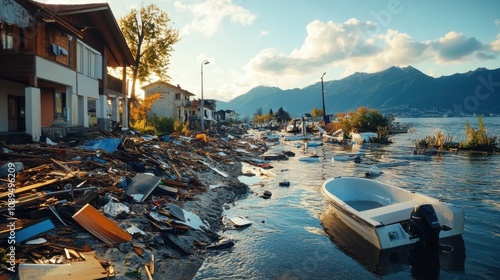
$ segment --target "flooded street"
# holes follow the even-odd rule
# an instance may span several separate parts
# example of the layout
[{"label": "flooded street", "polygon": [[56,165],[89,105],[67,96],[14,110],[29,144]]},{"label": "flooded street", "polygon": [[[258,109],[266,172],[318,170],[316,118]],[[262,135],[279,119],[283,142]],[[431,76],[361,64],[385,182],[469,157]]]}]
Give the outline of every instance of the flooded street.
[{"label": "flooded street", "polygon": [[[458,133],[463,129],[463,119],[408,119],[416,129],[414,133],[395,135],[393,144],[387,146],[369,145],[350,147],[332,144],[304,149],[295,147],[294,141],[285,141],[271,147],[268,152],[293,151],[296,156],[284,161],[272,161],[271,173],[261,178],[249,177],[256,181],[247,183],[252,191],[247,198],[236,202],[225,212],[228,218],[241,216],[253,222],[251,226],[238,230],[228,230],[219,234],[235,240],[235,246],[231,249],[211,252],[206,262],[198,272],[196,279],[413,279],[420,279],[437,276],[441,279],[495,279],[500,269],[495,248],[500,247],[499,226],[489,221],[499,220],[500,187],[496,176],[500,170],[500,158],[496,155],[488,156],[459,153],[433,157],[432,162],[412,161],[405,165],[380,169],[383,173],[374,179],[433,196],[458,205],[464,208],[466,217],[463,239],[442,240],[442,245],[448,245],[456,249],[451,253],[445,250],[435,259],[425,256],[410,256],[408,247],[394,251],[380,251],[354,233],[338,219],[320,193],[320,187],[325,179],[338,176],[350,176],[363,177],[373,164],[385,161],[384,156],[410,154],[413,148],[412,140],[433,133],[436,128]],[[349,153],[365,153],[359,164],[349,161],[332,161],[332,157]],[[485,118],[485,126],[499,134],[498,119]],[[304,162],[299,159],[315,153],[320,157],[319,162]],[[264,199],[260,196],[267,190],[273,193],[269,199]],[[284,180],[291,182],[289,187],[278,186]],[[251,166],[243,166],[249,170],[256,169]]]}]

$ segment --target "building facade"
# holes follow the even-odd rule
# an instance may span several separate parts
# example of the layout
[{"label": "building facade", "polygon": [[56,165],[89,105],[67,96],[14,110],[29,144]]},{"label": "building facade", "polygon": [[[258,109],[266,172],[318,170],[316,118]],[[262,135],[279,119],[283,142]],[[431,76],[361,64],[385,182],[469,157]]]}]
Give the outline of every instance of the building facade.
[{"label": "building facade", "polygon": [[144,97],[147,97],[155,93],[159,93],[160,97],[153,105],[149,114],[153,115],[179,119],[184,123],[190,120],[191,116],[197,115],[198,108],[194,105],[190,99],[194,94],[186,90],[182,89],[179,85],[175,86],[165,81],[156,81],[156,82],[146,85],[141,88],[144,92]]},{"label": "building facade", "polygon": [[[112,121],[128,124],[127,114],[126,67],[133,65],[133,57],[108,4],[58,5],[49,5],[29,0],[2,0],[3,7],[0,11],[0,84],[0,132],[25,132],[32,136],[33,140],[38,141],[44,128],[59,127],[89,126],[89,117],[95,113],[99,127],[108,129]],[[120,79],[108,74],[108,68],[119,69],[122,74]],[[124,114],[119,114],[121,106]]]},{"label": "building facade", "polygon": [[216,120],[219,122],[235,122],[238,120],[239,116],[234,110],[220,110],[215,113]]}]

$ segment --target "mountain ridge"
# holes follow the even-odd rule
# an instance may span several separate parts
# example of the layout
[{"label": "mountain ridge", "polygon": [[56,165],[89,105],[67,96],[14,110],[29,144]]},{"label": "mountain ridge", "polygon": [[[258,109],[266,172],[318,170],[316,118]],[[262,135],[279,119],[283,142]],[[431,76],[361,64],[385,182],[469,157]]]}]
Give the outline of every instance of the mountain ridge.
[{"label": "mountain ridge", "polygon": [[[384,114],[392,113],[399,116],[415,117],[428,116],[452,116],[500,114],[500,68],[491,70],[484,68],[479,68],[463,73],[457,73],[436,78],[427,75],[412,66],[401,67],[393,66],[379,72],[373,73],[358,72],[339,80],[323,81],[326,113],[333,114],[355,110],[359,107],[373,108]],[[321,81],[302,88],[288,89],[284,90],[278,87],[258,86],[228,102],[217,101],[217,109],[236,111],[242,117],[247,116],[251,118],[259,108],[266,114],[271,109],[276,112],[281,107],[292,116],[300,116],[305,113],[310,113],[313,108],[322,108]]]}]

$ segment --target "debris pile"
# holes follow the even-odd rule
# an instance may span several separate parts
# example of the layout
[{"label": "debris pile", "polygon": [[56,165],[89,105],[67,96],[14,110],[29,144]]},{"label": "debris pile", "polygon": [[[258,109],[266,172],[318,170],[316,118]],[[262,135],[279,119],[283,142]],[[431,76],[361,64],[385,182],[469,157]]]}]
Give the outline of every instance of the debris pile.
[{"label": "debris pile", "polygon": [[214,248],[210,244],[222,241],[217,232],[223,225],[221,219],[222,207],[247,193],[248,187],[237,179],[241,172],[241,162],[258,165],[253,159],[266,151],[265,141],[253,138],[238,127],[231,127],[189,137],[174,134],[160,137],[139,134],[131,131],[111,133],[97,130],[90,130],[76,137],[69,135],[65,138],[34,143],[12,144],[0,141],[0,207],[2,228],[0,232],[2,265],[0,277],[9,278],[17,275],[22,279],[59,279],[71,275],[71,279],[94,279],[112,277],[116,279],[150,279],[156,274],[161,279],[191,278],[202,263],[205,250]]}]

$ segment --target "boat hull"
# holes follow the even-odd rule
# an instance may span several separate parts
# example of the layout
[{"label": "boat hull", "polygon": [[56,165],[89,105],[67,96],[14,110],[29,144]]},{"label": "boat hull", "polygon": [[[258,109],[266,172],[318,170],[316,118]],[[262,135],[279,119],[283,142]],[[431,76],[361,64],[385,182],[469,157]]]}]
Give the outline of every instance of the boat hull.
[{"label": "boat hull", "polygon": [[[440,224],[448,226],[450,230],[440,232],[439,237],[443,238],[462,234],[464,223],[464,213],[462,208],[456,206],[425,195],[412,192],[369,179],[348,177],[338,177],[324,182],[321,189],[323,197],[333,206],[335,212],[344,223],[380,250],[412,244],[418,242],[419,238],[411,235],[405,230],[414,207],[424,204],[431,204],[436,211]],[[379,206],[363,209],[352,207],[357,203],[362,201]]]}]

